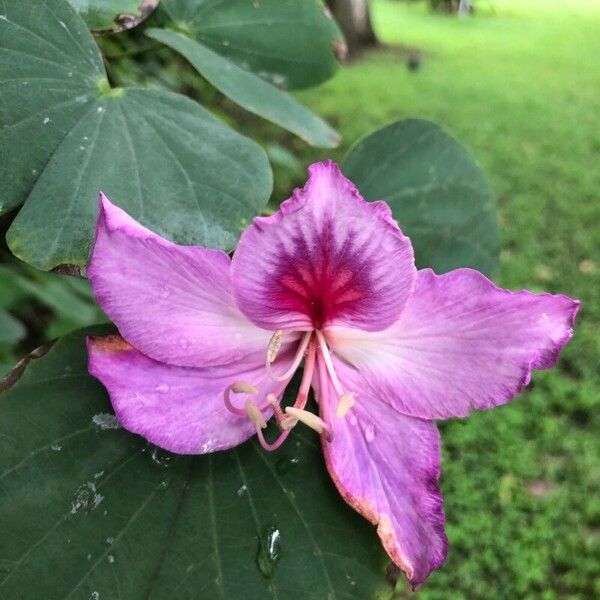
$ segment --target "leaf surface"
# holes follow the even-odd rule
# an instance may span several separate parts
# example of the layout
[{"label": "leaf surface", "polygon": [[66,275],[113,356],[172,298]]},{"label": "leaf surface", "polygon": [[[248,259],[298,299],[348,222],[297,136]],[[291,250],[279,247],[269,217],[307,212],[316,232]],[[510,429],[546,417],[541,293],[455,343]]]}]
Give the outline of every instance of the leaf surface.
[{"label": "leaf surface", "polygon": [[325,470],[317,438],[304,430],[289,437],[283,450],[269,455],[252,440],[232,451],[197,457],[175,456],[162,451],[118,427],[103,387],[87,373],[84,333],[79,332],[61,339],[46,355],[31,362],[17,383],[0,397],[0,579],[0,597],[10,600],[22,597],[80,599],[99,598],[208,600],[238,598],[251,600],[282,599],[301,600],[390,598],[391,591],[384,574],[386,561],[373,527],[351,510],[337,494]]},{"label": "leaf surface", "polygon": [[464,146],[438,126],[425,120],[407,119],[392,124],[366,136],[353,147],[343,162],[343,171],[357,186],[367,200],[387,200],[401,228],[411,239],[415,249],[415,258],[419,268],[430,267],[439,273],[462,267],[471,267],[491,276],[498,270],[499,236],[494,195],[481,168]]},{"label": "leaf surface", "polygon": [[183,96],[159,90],[128,88],[109,89],[98,49],[83,21],[64,0],[47,0],[35,8],[18,0],[0,0],[0,84],[3,90],[3,102],[0,106],[0,154],[4,157],[0,165],[0,213],[25,203],[6,236],[11,250],[22,259],[45,271],[63,264],[86,265],[95,224],[98,192],[103,191],[117,204],[149,228],[176,242],[232,249],[244,224],[265,206],[272,188],[272,175],[266,154],[256,143],[231,130],[196,103]]},{"label": "leaf surface", "polygon": [[342,34],[319,0],[162,0],[160,10],[178,30],[185,31],[195,40],[234,62],[239,66],[258,75],[280,87],[291,89],[305,88],[319,84],[332,76],[338,66],[336,52],[343,53],[344,44]]}]

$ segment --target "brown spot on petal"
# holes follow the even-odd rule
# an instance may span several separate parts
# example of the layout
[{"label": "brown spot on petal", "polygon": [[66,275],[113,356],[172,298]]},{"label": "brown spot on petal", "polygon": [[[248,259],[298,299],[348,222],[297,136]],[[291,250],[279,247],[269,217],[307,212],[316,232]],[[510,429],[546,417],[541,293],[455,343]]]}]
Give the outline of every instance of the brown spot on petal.
[{"label": "brown spot on petal", "polygon": [[126,351],[133,349],[133,347],[118,334],[112,334],[107,336],[97,337],[90,337],[91,341],[95,349],[107,353],[112,353]]}]

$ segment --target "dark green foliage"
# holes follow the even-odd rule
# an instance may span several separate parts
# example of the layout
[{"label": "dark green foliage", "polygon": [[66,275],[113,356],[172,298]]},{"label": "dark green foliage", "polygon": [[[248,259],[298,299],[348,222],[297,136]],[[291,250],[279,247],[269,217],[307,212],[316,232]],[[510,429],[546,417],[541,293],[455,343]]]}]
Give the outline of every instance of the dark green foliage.
[{"label": "dark green foliage", "polygon": [[87,356],[82,332],[61,339],[46,356],[32,361],[19,381],[0,398],[0,583],[0,598],[123,598],[127,600],[173,598],[203,600],[243,598],[249,600],[292,598],[300,600],[390,598],[392,591],[384,576],[387,561],[373,527],[342,502],[327,474],[317,437],[303,431],[291,436],[282,452],[266,454],[254,440],[236,449],[198,457],[174,456],[119,428],[102,385],[87,374]]},{"label": "dark green foliage", "polygon": [[439,127],[428,122],[416,119],[406,119],[392,124],[367,136],[356,143],[345,158],[342,167],[344,172],[357,186],[367,200],[386,199],[404,232],[410,237],[414,247],[417,266],[432,268],[440,274],[459,267],[470,267],[492,276],[498,268],[499,239],[495,200],[485,176],[466,148]]},{"label": "dark green foliage", "polygon": [[271,193],[272,177],[266,154],[258,145],[222,124],[206,110],[184,96],[154,89],[111,88],[106,78],[100,53],[84,23],[63,0],[47,0],[33,20],[28,6],[14,0],[2,0],[0,10],[5,18],[0,21],[0,85],[4,86],[0,118],[6,125],[0,132],[1,176],[0,213],[26,202],[6,236],[14,255],[46,271],[62,264],[74,264],[85,268],[96,219],[98,193],[103,190],[113,201],[150,228],[173,241],[231,249],[236,244],[243,222],[261,210]]}]

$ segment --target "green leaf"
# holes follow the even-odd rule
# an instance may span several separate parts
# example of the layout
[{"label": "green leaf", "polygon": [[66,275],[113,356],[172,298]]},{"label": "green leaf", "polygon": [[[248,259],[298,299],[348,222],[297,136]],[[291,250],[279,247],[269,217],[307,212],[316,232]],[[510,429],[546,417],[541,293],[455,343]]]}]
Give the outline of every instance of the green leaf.
[{"label": "green leaf", "polygon": [[178,457],[156,449],[138,437],[118,428],[102,386],[87,374],[84,336],[81,332],[62,339],[43,357],[32,361],[16,384],[0,397],[0,598],[63,598],[68,600],[98,598],[205,600],[242,598],[246,600],[290,599],[301,600],[388,598],[392,595],[384,576],[385,560],[373,527],[351,510],[337,494],[325,470],[317,438],[306,431],[290,436],[283,450],[270,454],[251,441],[231,451],[196,457]]},{"label": "green leaf", "polygon": [[153,89],[109,89],[98,50],[85,24],[64,0],[48,0],[37,7],[35,19],[26,3],[15,0],[0,0],[0,83],[4,96],[0,108],[0,153],[4,159],[0,162],[0,213],[26,202],[7,234],[10,249],[22,259],[44,270],[63,264],[86,265],[97,212],[97,195],[100,190],[144,225],[175,242],[231,249],[236,242],[243,223],[260,211],[267,201],[272,187],[272,175],[265,152],[257,144],[231,130],[196,103],[180,95]]},{"label": "green leaf", "polygon": [[462,144],[439,127],[429,122],[415,118],[396,122],[365,137],[353,147],[343,162],[343,171],[358,187],[367,200],[387,200],[402,230],[412,239],[418,268],[431,267],[439,274],[459,267],[471,267],[490,275],[498,270],[499,237],[494,196],[481,168]]},{"label": "green leaf", "polygon": [[235,62],[242,68],[253,72],[279,86],[288,89],[298,89],[316,85],[331,77],[337,68],[335,52],[342,53],[345,47],[342,36],[335,22],[327,15],[320,0],[162,0],[160,9],[178,30],[189,33],[192,38]]},{"label": "green leaf", "polygon": [[9,308],[21,301],[27,295],[22,286],[22,277],[17,272],[2,264],[0,264],[0,289],[2,293],[0,295],[0,308]]},{"label": "green leaf", "polygon": [[25,268],[30,277],[20,277],[20,287],[26,294],[52,310],[56,316],[49,324],[46,333],[46,339],[52,339],[85,326],[106,322],[108,319],[97,305],[93,296],[89,282],[84,279],[63,276]]},{"label": "green leaf", "polygon": [[25,336],[26,332],[25,328],[22,323],[9,313],[3,309],[0,309],[0,343],[7,343],[12,344],[18,342]]},{"label": "green leaf", "polygon": [[183,55],[194,67],[203,76],[222,93],[247,110],[273,122],[294,133],[310,145],[321,147],[336,147],[340,140],[339,134],[318,117],[285,92],[279,90],[253,74],[240,68],[202,44],[180,33],[159,29],[150,29],[145,33],[150,37],[167,45]]},{"label": "green leaf", "polygon": [[97,33],[118,32],[135,27],[149,16],[158,4],[159,0],[67,0],[84,19],[91,30]]}]

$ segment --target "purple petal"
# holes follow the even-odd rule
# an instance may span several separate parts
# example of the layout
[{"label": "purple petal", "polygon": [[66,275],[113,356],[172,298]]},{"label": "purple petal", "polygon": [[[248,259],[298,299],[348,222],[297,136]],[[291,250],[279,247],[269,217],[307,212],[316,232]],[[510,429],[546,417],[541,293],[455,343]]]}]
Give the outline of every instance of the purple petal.
[{"label": "purple petal", "polygon": [[507,403],[530,381],[532,369],[546,369],[555,366],[561,349],[571,337],[579,302],[562,295],[536,294],[526,291],[513,292],[499,288],[478,272],[468,269],[461,269],[439,276],[429,270],[419,271],[415,288],[399,320],[388,330],[374,334],[349,330],[330,331],[327,336],[335,352],[358,368],[372,389],[389,400],[397,409],[405,414],[426,419],[439,419],[468,415],[473,408],[480,410]]},{"label": "purple petal", "polygon": [[296,190],[291,198],[284,202],[277,213],[267,218],[256,218],[243,234],[232,261],[234,294],[240,310],[256,325],[273,330],[308,330],[339,324],[375,331],[386,328],[397,319],[413,286],[415,274],[412,246],[393,220],[388,207],[383,202],[369,203],[364,201],[352,183],[343,176],[334,162],[313,164],[309,169],[309,179],[303,190]]},{"label": "purple petal", "polygon": [[[223,392],[227,386],[238,380],[246,381],[261,389],[258,395],[249,397],[259,405],[269,393],[277,393],[287,382],[273,382],[266,373],[262,354],[253,356],[254,361],[238,362],[219,367],[203,368],[189,368],[167,365],[154,361],[135,349],[117,334],[100,338],[87,338],[89,372],[101,381],[107,389],[118,420],[125,429],[142,436],[152,443],[173,452],[184,454],[200,454],[231,448],[243,442],[256,432],[247,417],[234,415],[224,405]],[[289,350],[284,348],[273,367],[283,371],[289,358]],[[232,399],[243,409],[243,394],[241,399]],[[270,417],[270,410],[264,414]]]},{"label": "purple petal", "polygon": [[[323,442],[326,464],[334,483],[345,500],[356,510],[375,525],[385,549],[392,559],[404,572],[414,588],[423,582],[429,574],[444,562],[447,551],[447,540],[444,530],[443,500],[438,484],[440,473],[440,439],[435,422],[404,416],[370,391],[358,373],[340,361],[334,360],[343,387],[359,391],[355,394],[356,404],[344,418],[336,418],[334,406],[331,407],[333,432],[333,442]],[[329,399],[337,397],[331,388],[328,392]]]},{"label": "purple petal", "polygon": [[96,236],[88,269],[88,275],[95,295],[101,307],[117,326],[125,339],[145,354],[159,361],[181,366],[207,366],[235,361],[258,349],[265,352],[271,334],[255,327],[237,309],[232,299],[230,276],[230,258],[223,252],[199,247],[181,246],[166,240],[146,229],[101,194]]}]

